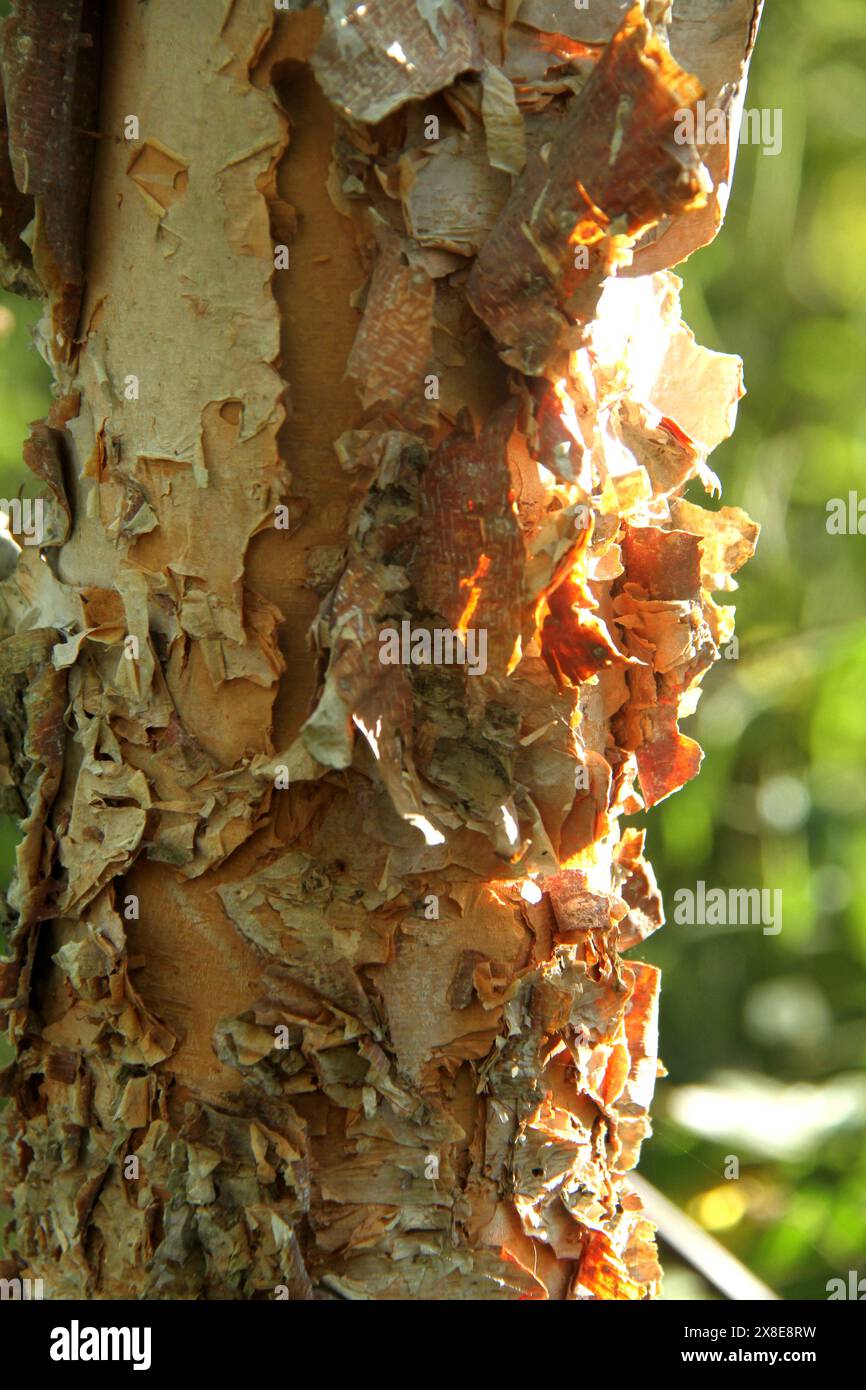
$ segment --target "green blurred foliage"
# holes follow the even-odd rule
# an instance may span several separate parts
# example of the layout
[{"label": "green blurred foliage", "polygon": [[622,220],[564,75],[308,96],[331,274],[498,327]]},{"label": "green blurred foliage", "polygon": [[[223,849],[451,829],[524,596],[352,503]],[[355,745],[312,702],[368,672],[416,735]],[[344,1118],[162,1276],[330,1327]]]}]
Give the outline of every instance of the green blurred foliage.
[{"label": "green blurred foliage", "polygon": [[[721,660],[707,676],[699,712],[683,726],[708,754],[698,779],[646,817],[649,852],[667,902],[668,923],[641,952],[663,968],[661,1039],[669,1078],[658,1083],[654,1139],[644,1147],[642,1173],[708,1227],[783,1298],[824,1299],[827,1280],[866,1265],[866,1082],[866,718],[866,536],[828,535],[826,503],[853,490],[866,499],[866,120],[866,6],[859,0],[768,0],[745,105],[783,111],[783,145],[776,158],[743,144],[725,227],[717,241],[684,265],[684,316],[703,344],[744,357],[748,394],[741,404],[736,435],[710,459],[724,486],[723,503],[743,506],[764,528],[755,558],[741,573],[736,602],[739,660]],[[707,886],[782,889],[782,933],[764,936],[760,927],[679,926],[672,921],[673,893],[702,879]],[[725,1157],[740,1158],[740,1181],[725,1180]],[[722,1072],[741,1100],[731,1108]],[[760,1083],[758,1105],[747,1097],[750,1082]]]},{"label": "green blurred foliage", "polygon": [[50,372],[32,344],[31,330],[39,316],[39,305],[0,290],[0,495],[8,498],[17,495],[23,483],[27,495],[39,493],[39,486],[32,486],[22,462],[22,442],[27,435],[29,422],[44,417],[49,403]]},{"label": "green blurred foliage", "polygon": [[[685,318],[704,345],[743,356],[749,393],[741,405],[736,435],[710,460],[724,485],[723,503],[742,505],[764,527],[757,555],[742,573],[737,596],[739,659],[721,661],[708,675],[699,712],[684,726],[708,753],[700,778],[646,817],[649,851],[671,913],[675,889],[696,885],[782,889],[784,929],[773,937],[754,927],[667,926],[636,953],[663,966],[661,1037],[669,1078],[658,1083],[654,1139],[643,1148],[642,1173],[716,1234],[784,1298],[824,1299],[827,1280],[866,1265],[866,1126],[862,1076],[866,1047],[866,728],[866,537],[827,535],[826,502],[856,489],[866,499],[866,121],[866,4],[859,0],[768,0],[746,104],[783,111],[783,144],[777,158],[742,145],[726,225],[718,240],[683,267]],[[12,496],[24,481],[20,457],[28,421],[45,414],[49,375],[28,341],[34,307],[0,293],[0,495]],[[713,1297],[699,1278],[670,1258],[668,1297]],[[0,828],[0,875],[7,880],[17,834],[8,820]],[[729,1155],[740,1159],[739,1181],[724,1178]]]}]

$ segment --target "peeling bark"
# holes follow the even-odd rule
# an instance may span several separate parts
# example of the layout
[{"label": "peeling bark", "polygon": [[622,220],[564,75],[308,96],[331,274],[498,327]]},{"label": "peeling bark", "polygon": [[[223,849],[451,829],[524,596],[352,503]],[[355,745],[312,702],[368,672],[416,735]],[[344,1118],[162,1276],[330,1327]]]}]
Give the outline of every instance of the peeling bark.
[{"label": "peeling bark", "polygon": [[[708,512],[680,497],[690,479],[718,488],[706,458],[731,429],[742,386],[739,360],[701,349],[681,322],[674,265],[717,229],[720,169],[671,137],[678,108],[741,88],[761,5],[702,0],[703,31],[661,3],[593,4],[591,22],[569,5],[486,5],[449,0],[329,0],[285,14],[266,4],[118,0],[98,25],[87,7],[66,2],[49,63],[21,68],[20,36],[36,9],[22,2],[1,34],[14,229],[34,199],[33,266],[48,306],[40,341],[57,374],[57,401],[24,450],[46,488],[47,529],[0,587],[3,806],[24,818],[0,991],[17,1057],[6,1071],[2,1170],[16,1230],[16,1259],[56,1298],[645,1299],[660,1287],[651,1227],[627,1178],[640,1156],[657,1067],[658,970],[624,956],[664,920],[642,834],[619,823],[696,775],[701,751],[678,727],[732,628],[733,611],[713,599],[753,550],[758,530],[736,506]],[[93,90],[84,33],[102,50],[96,160],[83,242],[84,165],[57,172],[56,150],[71,150]],[[21,111],[21,93],[62,124],[54,144]]]}]

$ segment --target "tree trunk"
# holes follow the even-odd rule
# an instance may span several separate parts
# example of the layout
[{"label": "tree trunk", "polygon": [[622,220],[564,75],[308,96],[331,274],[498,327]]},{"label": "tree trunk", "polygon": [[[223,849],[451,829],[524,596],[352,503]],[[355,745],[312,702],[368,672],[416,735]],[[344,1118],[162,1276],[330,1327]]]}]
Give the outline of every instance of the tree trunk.
[{"label": "tree trunk", "polygon": [[3,1171],[15,1232],[9,1267],[42,1278],[51,1298],[641,1299],[659,1288],[652,1231],[626,1178],[639,1157],[656,1070],[657,969],[624,956],[664,920],[641,832],[618,823],[697,773],[701,750],[677,728],[702,675],[732,636],[732,611],[711,599],[752,551],[757,530],[737,507],[705,512],[681,496],[691,478],[716,486],[705,459],[731,428],[742,381],[739,361],[700,349],[680,322],[674,264],[711,238],[720,224],[737,135],[704,144],[688,123],[701,100],[734,120],[760,8],[753,0],[592,4],[377,0],[287,6],[255,0],[97,4],[20,0],[1,38],[9,149],[3,208],[7,282],[45,291],[41,347],[55,370],[57,400],[24,449],[45,491],[39,545],[19,531],[18,562],[0,590],[7,807],[24,816],[0,988],[17,1056],[8,1070]]}]

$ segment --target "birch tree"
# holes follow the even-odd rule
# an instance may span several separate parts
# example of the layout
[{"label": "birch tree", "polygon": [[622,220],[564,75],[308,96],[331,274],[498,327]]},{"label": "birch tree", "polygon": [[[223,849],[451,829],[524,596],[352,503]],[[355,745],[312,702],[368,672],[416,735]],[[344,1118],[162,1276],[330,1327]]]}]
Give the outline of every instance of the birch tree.
[{"label": "birch tree", "polygon": [[0,989],[15,1059],[6,1070],[2,1176],[14,1223],[5,1271],[42,1278],[50,1298],[646,1299],[660,1288],[652,1230],[628,1181],[644,1140],[657,1066],[657,969],[640,961],[640,944],[664,919],[642,832],[625,822],[697,774],[702,752],[678,726],[733,632],[733,608],[714,599],[753,550],[758,528],[735,505],[705,508],[682,495],[721,490],[707,458],[732,429],[743,382],[740,360],[700,348],[680,317],[676,265],[716,235],[727,199],[760,0],[466,0],[176,1],[18,0],[3,27],[3,281],[45,300],[37,343],[55,373],[54,402],[23,448],[41,490],[39,535],[23,535],[0,591],[3,799],[22,822]]}]

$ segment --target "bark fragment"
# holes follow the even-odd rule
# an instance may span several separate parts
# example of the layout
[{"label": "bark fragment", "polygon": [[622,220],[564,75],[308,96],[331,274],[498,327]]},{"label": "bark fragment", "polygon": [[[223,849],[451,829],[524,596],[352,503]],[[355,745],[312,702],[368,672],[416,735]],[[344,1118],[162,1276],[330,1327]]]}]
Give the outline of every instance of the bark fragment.
[{"label": "bark fragment", "polygon": [[696,79],[678,67],[639,4],[629,10],[577,98],[550,149],[539,150],[520,179],[475,264],[469,284],[470,300],[500,345],[506,361],[526,372],[539,373],[560,346],[576,346],[581,338],[570,325],[585,323],[592,315],[604,278],[625,260],[637,237],[657,222],[703,200],[706,188],[695,147],[673,143],[676,111],[691,107],[703,92]]},{"label": "bark fragment", "polygon": [[102,7],[98,0],[67,0],[47,7],[38,0],[21,0],[0,28],[0,64],[5,94],[9,157],[18,191],[34,200],[33,265],[50,300],[51,326],[51,351],[58,361],[68,361],[73,352],[83,287],[84,239],[96,135],[100,55],[99,46]]},{"label": "bark fragment", "polygon": [[477,35],[460,0],[380,0],[368,6],[356,5],[349,0],[325,0],[325,27],[311,62],[319,82],[328,97],[354,120],[376,123],[411,99],[427,96],[448,85],[462,71],[481,66]]}]

